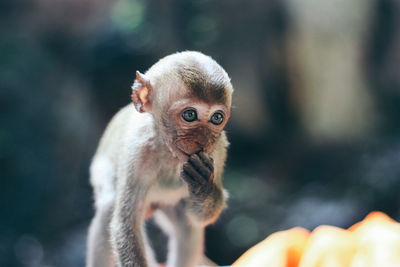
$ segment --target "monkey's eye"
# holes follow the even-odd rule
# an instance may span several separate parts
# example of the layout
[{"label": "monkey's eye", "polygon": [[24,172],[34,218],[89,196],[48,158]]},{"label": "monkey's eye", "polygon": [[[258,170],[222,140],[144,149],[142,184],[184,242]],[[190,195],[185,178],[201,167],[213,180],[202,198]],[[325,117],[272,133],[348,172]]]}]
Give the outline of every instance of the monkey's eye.
[{"label": "monkey's eye", "polygon": [[211,117],[209,121],[215,125],[219,125],[223,122],[224,118],[223,114],[219,112],[215,112]]},{"label": "monkey's eye", "polygon": [[195,110],[191,109],[187,110],[185,110],[182,114],[183,119],[188,122],[192,122],[196,120],[197,120],[197,114]]}]

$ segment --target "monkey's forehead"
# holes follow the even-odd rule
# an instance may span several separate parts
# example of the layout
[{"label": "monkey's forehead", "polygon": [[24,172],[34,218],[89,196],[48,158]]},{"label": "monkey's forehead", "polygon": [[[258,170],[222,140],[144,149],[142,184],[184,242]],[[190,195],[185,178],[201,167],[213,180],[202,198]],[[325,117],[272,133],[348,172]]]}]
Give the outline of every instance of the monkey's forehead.
[{"label": "monkey's forehead", "polygon": [[183,82],[184,86],[188,89],[188,93],[192,96],[209,103],[219,103],[224,104],[230,101],[232,91],[232,87],[230,83],[229,79],[225,73],[217,69],[214,71],[206,71],[203,69],[196,66],[188,65],[182,65],[176,69],[179,79]]},{"label": "monkey's forehead", "polygon": [[[209,103],[216,103],[230,105],[231,97],[233,90],[229,77],[223,68],[214,60],[210,57],[198,52],[192,51],[184,51],[186,52],[175,53],[164,58],[151,67],[148,73],[158,88],[165,87],[165,82],[182,84],[185,92],[185,97],[193,97]],[[176,84],[175,86],[167,86],[170,88],[176,88]],[[182,91],[179,92],[175,91],[175,93],[181,93]]]}]

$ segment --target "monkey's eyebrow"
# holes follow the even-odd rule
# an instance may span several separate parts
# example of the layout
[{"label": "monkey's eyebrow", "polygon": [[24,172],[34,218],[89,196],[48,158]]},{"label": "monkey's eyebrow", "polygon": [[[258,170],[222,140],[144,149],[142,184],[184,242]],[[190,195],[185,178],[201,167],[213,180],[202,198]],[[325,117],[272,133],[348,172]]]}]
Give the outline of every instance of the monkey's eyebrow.
[{"label": "monkey's eyebrow", "polygon": [[182,108],[182,111],[188,110],[192,109],[197,110],[196,107],[195,107],[191,105],[187,106],[186,106]]}]

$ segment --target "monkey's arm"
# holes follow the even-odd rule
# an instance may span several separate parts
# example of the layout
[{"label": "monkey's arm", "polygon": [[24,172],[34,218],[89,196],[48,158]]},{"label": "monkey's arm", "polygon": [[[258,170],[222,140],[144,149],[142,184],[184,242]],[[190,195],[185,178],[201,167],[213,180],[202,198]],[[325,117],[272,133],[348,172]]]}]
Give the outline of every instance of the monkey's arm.
[{"label": "monkey's arm", "polygon": [[117,196],[114,212],[111,224],[111,239],[114,249],[116,266],[121,267],[144,267],[148,266],[145,257],[143,237],[142,238],[141,228],[143,217],[142,213],[143,209],[142,205],[144,197],[143,195],[145,190],[136,190],[139,189],[144,189],[139,185],[131,185],[129,179],[126,179],[119,184],[121,193]]},{"label": "monkey's arm", "polygon": [[187,182],[189,189],[188,207],[189,215],[197,222],[203,225],[207,225],[215,221],[225,206],[225,198],[223,189],[221,183],[217,183],[215,179],[221,179],[221,177],[215,177],[214,166],[213,160],[203,152],[197,154],[191,155],[188,161],[184,163],[181,177]]}]

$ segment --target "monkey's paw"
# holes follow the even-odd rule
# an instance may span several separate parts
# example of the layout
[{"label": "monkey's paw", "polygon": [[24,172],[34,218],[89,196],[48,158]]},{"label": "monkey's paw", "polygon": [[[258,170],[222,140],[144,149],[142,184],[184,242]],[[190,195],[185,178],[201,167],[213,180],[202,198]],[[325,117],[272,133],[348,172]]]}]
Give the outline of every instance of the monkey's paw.
[{"label": "monkey's paw", "polygon": [[190,192],[196,196],[205,196],[209,194],[214,186],[213,182],[214,176],[214,168],[213,159],[201,151],[201,152],[191,155],[187,161],[183,165],[183,169],[181,175],[182,179],[188,184]]}]

